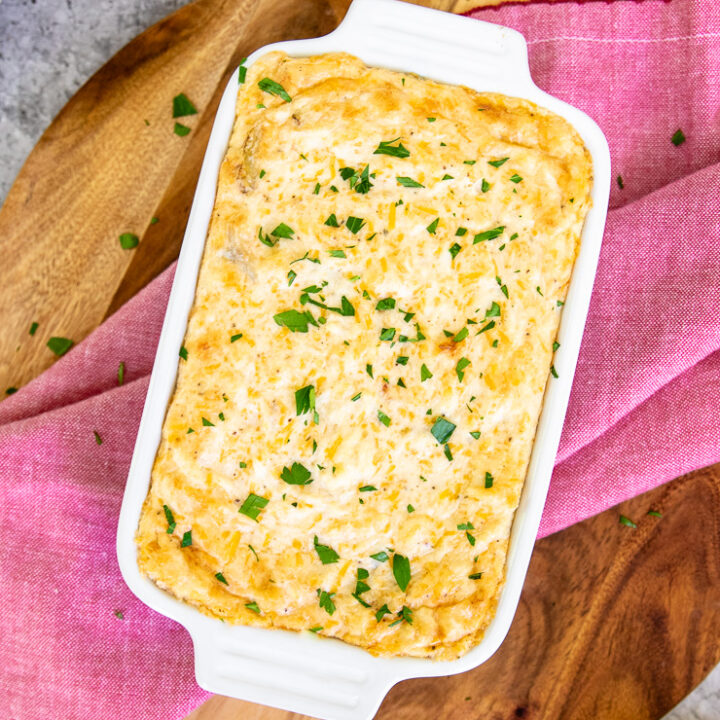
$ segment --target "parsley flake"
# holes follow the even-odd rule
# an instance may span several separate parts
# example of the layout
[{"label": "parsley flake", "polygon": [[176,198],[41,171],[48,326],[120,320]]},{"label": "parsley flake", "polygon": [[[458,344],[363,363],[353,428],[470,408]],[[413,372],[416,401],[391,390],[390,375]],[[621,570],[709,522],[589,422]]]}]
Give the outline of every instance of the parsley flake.
[{"label": "parsley flake", "polygon": [[441,417],[436,420],[431,429],[431,433],[440,444],[445,444],[452,435],[457,426],[442,416]]},{"label": "parsley flake", "polygon": [[355,234],[365,225],[365,221],[361,218],[351,216],[346,219],[346,226],[351,233]]},{"label": "parsley flake", "polygon": [[175,118],[197,114],[197,110],[194,105],[184,93],[181,93],[173,98],[173,112],[172,117]]},{"label": "parsley flake", "polygon": [[508,159],[509,161],[509,157],[505,157],[500,159],[492,161],[488,161],[488,164],[496,168],[498,168],[502,166]]},{"label": "parsley flake", "polygon": [[491,187],[490,183],[485,179],[484,178],[482,179],[481,188],[482,192],[484,193],[488,192]]},{"label": "parsley flake", "polygon": [[319,598],[319,606],[323,609],[330,615],[331,615],[335,612],[336,608],[331,598],[336,594],[334,593],[329,593],[321,589],[317,589],[317,593]]},{"label": "parsley flake", "polygon": [[671,138],[671,142],[677,147],[684,143],[686,141],[686,137],[681,129],[677,129]]},{"label": "parsley flake", "polygon": [[[401,143],[398,142],[400,138],[395,138],[394,140],[388,141],[381,141],[373,154],[382,155],[386,155],[401,158],[405,158],[409,157],[410,153]],[[392,145],[397,141],[398,145]]]},{"label": "parsley flake", "polygon": [[396,305],[396,301],[393,297],[388,297],[378,301],[375,309],[379,311],[390,310],[394,309]]},{"label": "parsley flake", "polygon": [[266,77],[258,82],[258,87],[264,92],[278,96],[286,102],[291,102],[291,97],[286,91],[283,86],[269,78]]},{"label": "parsley flake", "polygon": [[176,527],[176,522],[173,515],[172,511],[168,505],[163,504],[163,508],[164,512],[168,525],[166,532],[168,534],[172,534]]},{"label": "parsley flake", "polygon": [[286,327],[292,332],[308,333],[308,325],[318,326],[316,320],[309,311],[302,312],[292,309],[274,315],[273,318],[277,325]]},{"label": "parsley flake", "polygon": [[459,382],[463,381],[465,369],[472,363],[467,357],[461,357],[458,362],[455,369]]},{"label": "parsley flake", "polygon": [[308,485],[313,482],[310,471],[300,463],[294,462],[290,468],[284,466],[280,476],[282,480],[288,484],[295,485]]},{"label": "parsley flake", "polygon": [[269,499],[255,494],[251,492],[238,510],[243,514],[257,522],[261,511],[268,505]]},{"label": "parsley flake", "polygon": [[68,352],[74,344],[74,342],[68,338],[58,337],[51,337],[47,343],[47,347],[56,355],[60,357]]},{"label": "parsley flake", "polygon": [[389,427],[391,423],[391,419],[381,410],[378,410],[378,419],[381,423],[387,427]]},{"label": "parsley flake", "polygon": [[423,382],[433,377],[433,373],[429,370],[425,364],[423,363],[421,367],[421,382]]},{"label": "parsley flake", "polygon": [[125,372],[126,367],[125,362],[122,361],[119,363],[117,375],[118,386],[122,386],[124,382]]},{"label": "parsley flake", "polygon": [[313,545],[316,552],[323,565],[336,563],[339,559],[339,555],[334,549],[329,546],[319,543],[317,536],[314,536]]},{"label": "parsley flake", "polygon": [[435,234],[439,221],[439,217],[437,217],[426,227],[427,231],[431,234]]},{"label": "parsley flake", "polygon": [[326,226],[335,227],[339,227],[339,224],[337,220],[336,216],[333,212],[325,221],[324,223]]},{"label": "parsley flake", "polygon": [[490,472],[486,471],[485,475],[484,484],[485,488],[488,489],[493,487],[494,480],[493,476]]},{"label": "parsley flake", "polygon": [[226,585],[228,585],[228,583],[222,572],[219,572],[215,574],[215,578],[222,583]]},{"label": "parsley flake", "polygon": [[396,180],[399,185],[410,188],[424,188],[425,186],[409,177],[403,176],[396,176]]},{"label": "parsley flake", "polygon": [[619,523],[631,528],[637,528],[637,524],[631,520],[631,519],[626,516],[621,514],[619,517]]},{"label": "parsley flake", "polygon": [[409,559],[401,554],[395,553],[392,559],[392,569],[395,580],[402,591],[405,592],[410,581],[411,577],[411,571]]},{"label": "parsley flake", "polygon": [[181,542],[181,548],[187,547],[192,545],[192,531],[188,530],[183,534]]},{"label": "parsley flake", "polygon": [[386,562],[389,558],[388,554],[384,551],[380,551],[380,552],[372,554],[369,556],[379,562]]},{"label": "parsley flake", "polygon": [[480,242],[492,240],[497,238],[504,232],[505,228],[504,226],[498,226],[498,227],[479,233],[474,236],[473,244],[476,244]]},{"label": "parsley flake", "polygon": [[191,129],[188,127],[178,122],[175,122],[174,127],[174,133],[181,137],[185,136],[190,133]]},{"label": "parsley flake", "polygon": [[120,235],[119,237],[119,241],[121,248],[126,250],[135,248],[139,243],[139,237],[132,233],[127,232]]}]

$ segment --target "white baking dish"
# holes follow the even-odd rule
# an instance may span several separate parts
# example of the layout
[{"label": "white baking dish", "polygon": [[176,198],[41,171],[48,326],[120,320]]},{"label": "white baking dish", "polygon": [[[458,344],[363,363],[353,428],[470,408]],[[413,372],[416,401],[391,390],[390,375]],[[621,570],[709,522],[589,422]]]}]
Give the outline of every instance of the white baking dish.
[{"label": "white baking dish", "polygon": [[447,675],[466,671],[486,661],[501,644],[514,617],[540,521],[564,419],[591,294],[605,220],[610,180],[609,148],[601,131],[585,114],[536,88],[530,76],[524,37],[507,28],[391,0],[355,0],[342,24],[330,35],[317,39],[279,43],[256,50],[246,64],[271,50],[281,50],[292,56],[306,56],[333,51],[351,52],[370,65],[416,73],[438,81],[526,98],[566,118],[579,132],[592,155],[594,169],[593,206],[586,221],[559,332],[560,347],[554,359],[559,378],[550,378],[521,500],[515,516],[507,560],[506,579],[495,617],[480,644],[459,660],[444,662],[404,658],[377,658],[356,647],[310,634],[229,625],[207,617],[158,588],[138,571],[134,538],[160,438],[164,416],[175,384],[179,351],[184,337],[215,196],[217,177],[233,124],[238,80],[233,74],[221,100],[200,175],[182,247],[131,464],[118,527],[117,550],[123,577],[133,592],[150,607],[182,624],[193,638],[197,682],[206,690],[330,720],[366,720],[372,717],[391,685],[411,677]]}]

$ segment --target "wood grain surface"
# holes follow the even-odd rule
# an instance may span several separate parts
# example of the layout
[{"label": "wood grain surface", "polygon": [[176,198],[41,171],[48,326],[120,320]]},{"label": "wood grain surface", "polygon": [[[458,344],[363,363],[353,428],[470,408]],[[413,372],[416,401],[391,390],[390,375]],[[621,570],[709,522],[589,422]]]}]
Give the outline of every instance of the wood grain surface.
[{"label": "wood grain surface", "polygon": [[[380,720],[657,720],[678,703],[720,660],[717,628],[720,624],[720,464],[683,477],[536,543],[519,608],[508,636],[498,652],[484,665],[457,676],[403,681],[390,691],[375,718]],[[216,696],[192,713],[186,720],[302,720],[304,716]],[[620,512],[637,522],[635,530],[619,522]],[[650,509],[662,513],[662,518],[647,514]]]},{"label": "wood grain surface", "polygon": [[[200,165],[222,88],[241,58],[261,46],[278,40],[316,36],[331,31],[344,15],[350,0],[196,0],[146,31],[117,54],[82,87],[47,130],[25,164],[0,213],[0,251],[5,262],[0,292],[0,389],[24,384],[56,360],[45,344],[49,336],[65,336],[77,342],[177,257]],[[402,682],[391,691],[377,715],[382,720],[543,718],[549,720],[657,720],[696,685],[720,658],[716,627],[720,619],[720,465],[683,478],[538,543],[518,614],[506,642],[488,664],[459,676]],[[299,716],[217,696],[189,717],[195,720],[299,720]],[[199,109],[199,114],[181,120],[193,129],[185,138],[173,134],[172,97],[184,91]],[[458,12],[500,0],[429,0],[421,4]],[[125,231],[141,236],[136,250],[122,250],[117,237]],[[618,524],[619,511],[639,521],[636,531]],[[663,519],[645,515],[650,507],[663,511]],[[33,338],[27,332],[34,320],[41,325]]]}]

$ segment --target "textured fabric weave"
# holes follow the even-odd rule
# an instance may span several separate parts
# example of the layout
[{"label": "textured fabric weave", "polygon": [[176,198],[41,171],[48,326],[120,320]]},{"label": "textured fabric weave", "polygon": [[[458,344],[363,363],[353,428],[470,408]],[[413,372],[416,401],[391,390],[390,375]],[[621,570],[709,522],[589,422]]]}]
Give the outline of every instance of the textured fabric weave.
[{"label": "textured fabric weave", "polygon": [[[648,2],[517,5],[474,12],[472,16],[516,28],[528,38],[532,73],[539,86],[589,113],[601,125],[610,143],[615,175],[622,174],[624,190],[614,183],[606,233],[588,323],[541,534],[551,533],[685,472],[720,460],[720,422],[716,400],[720,363],[720,5],[714,0]],[[0,579],[4,595],[0,626],[0,717],[12,720],[179,719],[208,696],[194,683],[192,645],[184,629],[143,606],[125,587],[117,567],[114,544],[120,502],[172,276],[171,268],[44,374],[0,405]],[[669,139],[680,126],[688,140],[677,148]],[[118,362],[126,362],[125,385],[117,387]],[[97,446],[93,429],[103,438]]]}]

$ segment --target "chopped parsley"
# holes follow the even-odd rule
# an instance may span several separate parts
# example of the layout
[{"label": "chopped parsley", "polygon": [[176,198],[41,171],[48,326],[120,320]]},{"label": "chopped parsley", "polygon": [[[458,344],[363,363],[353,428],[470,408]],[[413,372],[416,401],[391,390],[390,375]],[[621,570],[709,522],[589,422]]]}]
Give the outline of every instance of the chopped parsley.
[{"label": "chopped parsley", "polygon": [[551,365],[550,371],[553,377],[557,379],[559,376],[555,367],[554,365],[555,364]]},{"label": "chopped parsley", "polygon": [[124,249],[132,249],[136,247],[139,243],[139,237],[132,233],[127,232],[120,235],[119,238],[119,242],[123,250]]},{"label": "chopped parsley", "polygon": [[232,335],[231,336],[230,340],[232,344],[233,343],[242,338],[244,334],[240,333],[237,333]]},{"label": "chopped parsley", "polygon": [[238,84],[244,84],[246,80],[247,70],[244,64],[247,59],[246,57],[241,60],[238,70]]},{"label": "chopped parsley", "polygon": [[173,98],[173,112],[172,117],[175,118],[197,114],[197,109],[184,93],[181,93]]},{"label": "chopped parsley", "polygon": [[501,308],[497,302],[493,301],[490,308],[486,311],[485,315],[485,319],[492,317],[499,317],[501,314]]},{"label": "chopped parsley", "polygon": [[[400,158],[405,158],[409,157],[410,153],[401,143],[398,142],[400,138],[395,138],[394,140],[388,141],[381,141],[373,154],[383,155],[387,155]],[[392,145],[397,141],[398,145]]]},{"label": "chopped parsley", "polygon": [[408,362],[409,358],[408,356],[399,356],[396,360],[396,364],[405,366]]},{"label": "chopped parsley", "polygon": [[410,513],[414,512],[415,510],[415,508],[410,504],[408,504],[407,507],[407,512]]},{"label": "chopped parsley", "polygon": [[239,512],[256,521],[257,522],[261,511],[268,505],[269,499],[257,495],[251,492],[243,503],[239,509]]},{"label": "chopped parsley", "polygon": [[180,355],[178,356],[184,360],[188,360],[188,352],[187,348],[183,345],[180,349],[178,354]]},{"label": "chopped parsley", "polygon": [[488,192],[491,187],[490,183],[484,178],[482,179],[481,188],[482,192],[484,193]]},{"label": "chopped parsley", "polygon": [[391,341],[395,338],[396,329],[394,328],[382,328],[380,335],[380,341]]},{"label": "chopped parsley", "polygon": [[619,187],[621,190],[624,189],[624,182],[622,176],[623,175],[618,175],[617,178],[617,183]]},{"label": "chopped parsley", "polygon": [[453,176],[449,175],[450,174],[445,174],[441,179],[441,181],[450,180],[450,179],[454,179]]},{"label": "chopped parsley", "polygon": [[317,589],[317,594],[319,598],[319,606],[323,609],[330,615],[331,615],[335,612],[336,608],[331,598],[336,594],[334,593],[329,593],[321,589]]},{"label": "chopped parsley", "polygon": [[258,82],[258,87],[264,92],[278,96],[286,102],[291,102],[291,97],[286,91],[283,86],[269,78],[266,77]]},{"label": "chopped parsley", "polygon": [[494,320],[493,320],[488,323],[475,334],[478,335],[483,333],[494,328],[496,324]]},{"label": "chopped parsley", "polygon": [[462,249],[462,246],[457,243],[454,243],[449,249],[449,253],[450,253],[452,258],[454,259],[459,253]]},{"label": "chopped parsley", "polygon": [[32,322],[30,327],[29,330],[29,335],[34,336],[34,335],[39,327],[39,323],[37,322]]},{"label": "chopped parsley", "polygon": [[389,558],[388,554],[384,551],[380,551],[380,552],[372,554],[369,556],[379,562],[386,562]]},{"label": "chopped parsley", "polygon": [[333,212],[325,221],[324,223],[326,226],[335,227],[339,227],[339,224],[337,220],[336,216]]},{"label": "chopped parsley", "polygon": [[192,545],[192,531],[188,530],[183,534],[181,542],[181,548],[187,547]]},{"label": "chopped parsley", "polygon": [[375,309],[379,311],[390,310],[395,308],[396,304],[396,300],[392,297],[388,297],[378,301]]},{"label": "chopped parsley", "polygon": [[516,184],[521,182],[524,179],[516,173],[511,176],[510,181]]},{"label": "chopped parsley", "polygon": [[309,632],[316,634],[324,629],[323,626],[315,626],[313,627],[308,629]]},{"label": "chopped parsley", "polygon": [[378,623],[385,615],[392,614],[387,605],[388,604],[384,604],[375,614],[376,620]]},{"label": "chopped parsley", "polygon": [[351,216],[346,219],[346,226],[351,233],[355,234],[366,224],[362,218]]},{"label": "chopped parsley", "polygon": [[208,427],[214,427],[214,423],[211,422],[211,421],[204,417],[202,417],[202,425]]},{"label": "chopped parsley", "polygon": [[284,223],[280,223],[275,229],[271,231],[270,235],[280,238],[288,239],[292,239],[294,234],[294,230]]},{"label": "chopped parsley", "polygon": [[381,410],[378,410],[378,419],[381,423],[387,427],[389,427],[391,423],[391,419]]},{"label": "chopped parsley", "polygon": [[351,401],[354,402],[361,398],[362,392],[360,392],[351,398]]},{"label": "chopped parsley", "polygon": [[295,391],[296,415],[298,416],[315,410],[315,389],[313,385],[308,385]]},{"label": "chopped parsley", "polygon": [[485,476],[484,485],[486,489],[492,488],[493,486],[494,480],[493,476],[490,472],[486,471]]},{"label": "chopped parsley", "polygon": [[368,375],[372,378],[374,378],[372,365],[370,364],[366,364],[366,371]]},{"label": "chopped parsley", "polygon": [[323,565],[336,563],[339,559],[339,555],[334,549],[329,546],[319,543],[317,536],[314,536],[313,545],[316,552]]},{"label": "chopped parsley", "polygon": [[10,395],[15,394],[18,390],[18,388],[11,386],[6,389],[5,392],[6,395]]},{"label": "chopped parsley", "polygon": [[463,227],[458,227],[455,233],[455,236],[461,237],[467,234],[467,228]]},{"label": "chopped parsley", "polygon": [[329,250],[329,252],[330,257],[341,258],[347,258],[346,253],[341,249],[333,249]]},{"label": "chopped parsley", "polygon": [[671,138],[671,142],[677,147],[684,143],[686,141],[686,137],[681,129],[677,129]]},{"label": "chopped parsley", "polygon": [[98,445],[102,445],[102,439],[98,432],[94,430],[93,432],[96,444]]},{"label": "chopped parsley", "polygon": [[481,435],[480,431],[470,431],[470,433],[468,434],[472,435],[470,436],[477,440],[480,436]]},{"label": "chopped parsley", "polygon": [[469,575],[468,578],[472,580],[478,580],[482,578],[483,573],[481,572],[477,572]]},{"label": "chopped parsley", "polygon": [[411,625],[413,621],[412,610],[408,607],[404,605],[401,609],[397,614],[399,618],[389,625],[392,627],[402,622],[406,622]]},{"label": "chopped parsley", "polygon": [[397,183],[402,186],[410,188],[422,188],[425,186],[420,183],[416,181],[409,177],[403,176],[396,176]]},{"label": "chopped parsley", "polygon": [[215,578],[222,583],[226,585],[228,585],[228,583],[222,572],[219,572],[215,574]]},{"label": "chopped parsley", "polygon": [[359,488],[359,492],[370,492],[377,491],[376,487],[372,485],[364,485]]},{"label": "chopped parsley", "polygon": [[475,160],[464,160],[463,163],[468,165],[472,165],[476,164],[477,161]]},{"label": "chopped parsley", "polygon": [[443,451],[448,461],[452,461],[453,459],[452,453],[449,444],[446,443],[444,446]]},{"label": "chopped parsley", "polygon": [[459,382],[463,381],[465,370],[471,363],[470,359],[463,357],[459,359],[455,369]]},{"label": "chopped parsley", "polygon": [[350,167],[344,167],[339,170],[342,179],[347,180],[351,189],[353,189],[360,194],[367,194],[374,184],[369,179],[375,177],[375,173],[369,173],[369,165],[366,165],[364,169],[360,172]]},{"label": "chopped parsley", "polygon": [[426,118],[428,122],[435,122],[436,120],[436,118],[434,117],[428,117]]},{"label": "chopped parsley", "polygon": [[56,355],[60,357],[68,352],[74,344],[74,342],[68,338],[58,337],[51,337],[47,343],[47,347]]},{"label": "chopped parsley", "polygon": [[552,346],[553,352],[557,351],[559,349],[560,345],[561,344],[556,341],[554,341]]},{"label": "chopped parsley", "polygon": [[290,468],[284,466],[280,476],[282,480],[288,484],[295,485],[309,485],[313,480],[310,471],[300,463],[294,462]]},{"label": "chopped parsley", "polygon": [[433,373],[427,368],[426,364],[423,363],[421,367],[421,382],[423,382],[433,377]]},{"label": "chopped parsley", "polygon": [[392,559],[392,569],[395,580],[402,591],[405,592],[410,581],[411,577],[411,572],[409,559],[401,554],[395,553]]},{"label": "chopped parsley", "polygon": [[488,164],[496,168],[498,168],[502,166],[508,159],[509,161],[509,157],[505,157],[500,159],[492,161],[488,161]]},{"label": "chopped parsley", "polygon": [[504,232],[505,228],[504,226],[498,226],[498,227],[479,233],[474,236],[473,244],[476,244],[480,242],[492,240],[497,238]]},{"label": "chopped parsley", "polygon": [[178,122],[175,122],[174,127],[174,133],[181,137],[185,136],[190,133],[191,129],[188,127]]},{"label": "chopped parsley", "polygon": [[445,444],[452,435],[457,426],[445,418],[441,417],[436,420],[431,429],[431,433],[440,444]]},{"label": "chopped parsley", "polygon": [[619,517],[619,523],[631,528],[637,528],[637,524],[625,515],[621,514]]},{"label": "chopped parsley", "polygon": [[123,385],[124,381],[125,371],[126,367],[124,361],[120,361],[118,368],[117,375],[118,386]]},{"label": "chopped parsley", "polygon": [[253,601],[251,602],[245,603],[245,607],[254,612],[257,614],[261,614],[261,611],[257,603],[258,602]]},{"label": "chopped parsley", "polygon": [[168,525],[166,532],[168,534],[172,534],[176,527],[176,522],[173,515],[172,511],[168,505],[163,504],[163,508],[164,512]]},{"label": "chopped parsley", "polygon": [[309,324],[317,327],[317,323],[312,314],[307,310],[302,312],[292,309],[274,315],[273,318],[277,325],[286,327],[292,332],[296,332],[307,333]]},{"label": "chopped parsley", "polygon": [[466,325],[452,338],[453,343],[458,343],[464,340],[469,335],[469,331]]},{"label": "chopped parsley", "polygon": [[437,217],[426,227],[427,231],[431,234],[435,234],[439,221],[439,217]]}]

